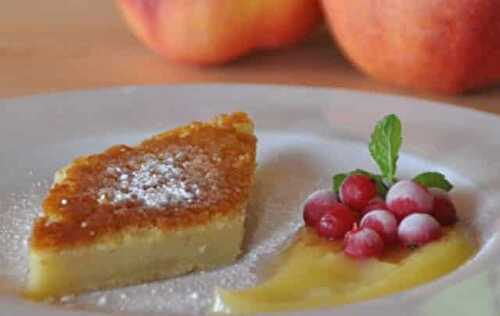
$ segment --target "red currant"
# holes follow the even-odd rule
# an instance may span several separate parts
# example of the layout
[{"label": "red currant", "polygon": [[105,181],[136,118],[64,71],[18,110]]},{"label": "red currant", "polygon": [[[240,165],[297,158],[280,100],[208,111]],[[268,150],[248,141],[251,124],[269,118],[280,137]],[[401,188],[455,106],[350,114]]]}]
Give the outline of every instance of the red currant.
[{"label": "red currant", "polygon": [[317,233],[322,237],[329,239],[336,239],[343,238],[346,233],[351,229],[356,220],[351,210],[341,203],[337,203],[330,208],[324,213],[319,222],[316,228]]},{"label": "red currant", "polygon": [[360,228],[370,228],[376,231],[383,239],[385,244],[390,244],[394,243],[397,239],[398,222],[395,216],[390,212],[386,210],[373,210],[364,215],[360,223]]},{"label": "red currant", "polygon": [[377,193],[376,186],[373,180],[369,177],[365,175],[359,174],[354,174],[347,177],[341,185],[339,194],[340,196],[340,200],[347,206],[352,209],[356,211],[361,211],[368,203],[371,199],[375,197]]},{"label": "red currant", "polygon": [[382,238],[375,230],[366,227],[358,229],[359,228],[355,227],[345,235],[344,244],[344,252],[348,255],[355,258],[360,259],[372,257],[376,257],[381,255],[384,249],[384,242]]},{"label": "red currant", "polygon": [[410,247],[415,247],[424,245],[431,241],[438,239],[441,235],[441,227],[438,221],[428,214],[416,213],[404,218],[401,222],[398,229],[398,236],[403,245]]},{"label": "red currant", "polygon": [[331,190],[325,190],[319,190],[309,195],[305,202],[303,209],[303,218],[306,225],[312,227],[316,227],[318,224],[325,211],[331,208],[336,204],[339,204],[335,193]]},{"label": "red currant", "polygon": [[429,190],[434,195],[434,200],[431,214],[442,226],[450,225],[456,222],[457,218],[456,209],[452,201],[446,191],[434,188]]},{"label": "red currant", "polygon": [[385,202],[381,197],[377,196],[373,198],[372,198],[364,208],[362,209],[361,214],[363,215],[373,210],[388,210],[387,206]]},{"label": "red currant", "polygon": [[389,190],[386,199],[386,203],[389,210],[395,214],[398,220],[402,219],[406,216],[413,213],[430,213],[432,209],[433,197],[431,193],[425,188],[414,182],[406,180],[402,180],[393,185]]}]

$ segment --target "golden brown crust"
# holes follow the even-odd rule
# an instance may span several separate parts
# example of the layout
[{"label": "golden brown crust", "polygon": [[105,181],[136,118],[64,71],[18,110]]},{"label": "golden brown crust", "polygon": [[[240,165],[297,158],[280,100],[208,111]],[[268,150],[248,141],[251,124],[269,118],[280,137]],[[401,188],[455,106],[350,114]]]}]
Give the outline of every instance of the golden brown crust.
[{"label": "golden brown crust", "polygon": [[[173,230],[205,223],[219,216],[234,215],[235,207],[244,204],[248,197],[255,167],[256,137],[250,132],[253,127],[251,120],[243,112],[220,116],[208,123],[195,122],[189,125],[159,134],[134,147],[120,145],[112,147],[102,153],[76,159],[65,171],[64,178],[52,187],[42,205],[43,213],[35,222],[30,242],[33,249],[58,249],[88,244],[95,240],[126,229],[137,229],[155,227],[165,230]],[[188,204],[169,204],[158,206],[148,206],[137,200],[126,200],[122,203],[101,203],[99,199],[102,189],[114,185],[118,179],[106,173],[107,167],[112,166],[134,170],[138,165],[130,166],[130,161],[141,159],[146,156],[157,156],[168,152],[174,155],[183,148],[195,148],[194,154],[175,162],[182,165],[183,159],[191,161],[200,151],[209,160],[206,164],[215,168],[218,175],[216,182],[216,191],[212,192],[208,186],[213,182],[201,181],[200,187],[202,200],[195,200]],[[188,167],[186,172],[193,177],[197,176],[205,170],[195,170],[206,165],[200,164],[194,168]],[[210,203],[203,202],[209,198]]]}]

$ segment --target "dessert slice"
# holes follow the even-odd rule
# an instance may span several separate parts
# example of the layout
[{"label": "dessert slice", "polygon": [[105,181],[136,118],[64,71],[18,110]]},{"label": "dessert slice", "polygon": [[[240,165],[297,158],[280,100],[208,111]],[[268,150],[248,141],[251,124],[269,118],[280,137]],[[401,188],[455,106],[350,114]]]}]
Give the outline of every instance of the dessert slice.
[{"label": "dessert slice", "polygon": [[230,263],[238,256],[244,232],[245,211],[255,168],[256,138],[253,133],[253,124],[245,113],[235,113],[228,115],[222,115],[207,123],[196,122],[155,136],[134,147],[120,145],[112,147],[102,153],[79,158],[56,173],[54,183],[43,203],[43,212],[33,225],[29,246],[29,278],[26,295],[36,300],[92,290],[116,287],[167,278],[195,270],[209,269]]}]

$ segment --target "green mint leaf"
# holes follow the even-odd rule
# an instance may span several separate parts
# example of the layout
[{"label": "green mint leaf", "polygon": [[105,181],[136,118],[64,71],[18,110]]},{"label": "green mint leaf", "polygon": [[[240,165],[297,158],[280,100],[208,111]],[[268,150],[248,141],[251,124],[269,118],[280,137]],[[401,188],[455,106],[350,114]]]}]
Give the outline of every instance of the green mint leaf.
[{"label": "green mint leaf", "polygon": [[333,191],[336,193],[338,193],[341,185],[345,179],[345,178],[349,175],[345,173],[342,173],[335,175],[332,180],[333,182]]},{"label": "green mint leaf", "polygon": [[444,174],[437,172],[425,172],[420,174],[413,178],[413,182],[414,181],[425,187],[430,188],[437,188],[442,189],[446,191],[450,191],[453,187],[453,186],[446,178]]},{"label": "green mint leaf", "polygon": [[386,195],[388,190],[385,184],[384,185],[383,177],[379,175],[374,174],[362,169],[357,169],[347,173],[342,173],[338,174],[333,177],[333,188],[334,192],[338,193],[340,188],[340,187],[347,176],[355,174],[361,174],[369,177],[375,182],[378,194],[382,196],[383,198]]},{"label": "green mint leaf", "polygon": [[377,164],[381,172],[383,179],[389,184],[393,183],[396,173],[396,166],[402,141],[402,131],[401,122],[395,114],[390,114],[377,123],[371,136],[369,147],[370,154]]}]

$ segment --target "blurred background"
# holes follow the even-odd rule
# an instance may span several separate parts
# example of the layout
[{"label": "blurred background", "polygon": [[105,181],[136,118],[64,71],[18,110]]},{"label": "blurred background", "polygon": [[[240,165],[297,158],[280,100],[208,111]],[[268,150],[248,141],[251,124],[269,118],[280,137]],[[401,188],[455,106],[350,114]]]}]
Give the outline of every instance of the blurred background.
[{"label": "blurred background", "polygon": [[500,114],[500,85],[458,95],[446,95],[427,92],[416,92],[368,78],[349,63],[331,39],[324,22],[299,43],[274,50],[261,51],[243,56],[224,65],[208,66],[177,64],[166,60],[146,47],[130,30],[113,1],[52,0],[48,1],[5,1],[0,12],[0,98],[4,98],[66,90],[91,89],[123,85],[163,84],[197,82],[262,83],[295,84],[343,88],[415,96],[427,99],[438,100]]}]

